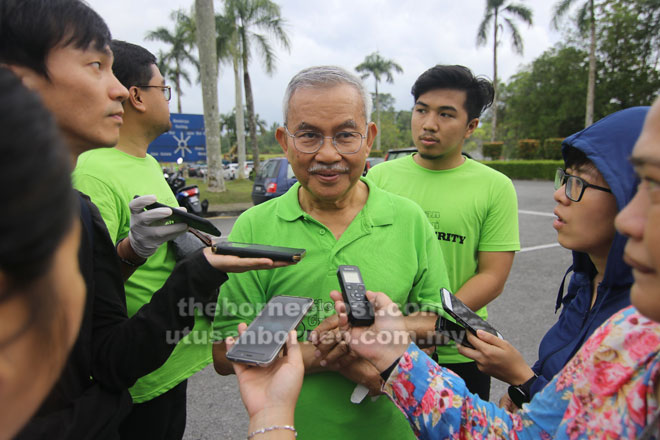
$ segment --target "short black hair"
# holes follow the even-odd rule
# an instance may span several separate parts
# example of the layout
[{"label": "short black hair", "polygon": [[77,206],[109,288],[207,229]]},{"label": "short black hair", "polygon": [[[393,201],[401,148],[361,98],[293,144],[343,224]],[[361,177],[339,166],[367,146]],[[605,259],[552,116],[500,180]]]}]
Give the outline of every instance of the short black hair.
[{"label": "short black hair", "polygon": [[1,0],[0,5],[0,63],[27,67],[48,78],[46,60],[50,52],[54,47],[73,46],[79,49],[93,48],[101,51],[108,47],[111,40],[111,33],[105,22],[94,10],[81,0]]},{"label": "short black hair", "polygon": [[582,150],[569,145],[564,147],[563,153],[565,166],[566,169],[570,168],[573,169],[581,169],[584,171],[594,170],[598,171],[595,165]]},{"label": "short black hair", "polygon": [[416,102],[421,95],[430,91],[438,89],[449,89],[465,91],[466,95],[465,108],[468,114],[468,121],[479,118],[483,112],[492,104],[494,97],[494,90],[491,81],[484,77],[474,75],[467,67],[459,65],[437,65],[423,72],[417,79],[412,87],[411,92]]},{"label": "short black hair", "polygon": [[114,60],[112,68],[114,74],[124,87],[128,88],[139,85],[147,85],[153,76],[151,66],[157,64],[156,57],[146,49],[140,46],[119,40],[112,40],[110,46],[114,56]]},{"label": "short black hair", "polygon": [[39,96],[25,87],[19,78],[7,69],[0,67],[0,131],[0,187],[17,189],[3,193],[3,214],[0,218],[0,270],[7,281],[0,290],[0,304],[20,294],[30,309],[29,318],[20,330],[8,340],[0,341],[0,346],[10,342],[35,323],[45,337],[43,343],[50,342],[56,326],[63,330],[67,325],[56,312],[58,304],[52,290],[51,281],[45,277],[53,265],[55,253],[72,227],[74,217],[78,211],[78,198],[72,188],[70,175],[71,163],[69,152],[61,138],[54,118],[44,106]]}]

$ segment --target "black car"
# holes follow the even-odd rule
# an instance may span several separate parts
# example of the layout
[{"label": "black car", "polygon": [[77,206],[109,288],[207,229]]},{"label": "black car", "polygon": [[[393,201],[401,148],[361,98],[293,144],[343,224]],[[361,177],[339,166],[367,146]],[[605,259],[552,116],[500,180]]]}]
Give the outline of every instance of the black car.
[{"label": "black car", "polygon": [[402,157],[415,153],[418,150],[414,147],[408,147],[410,148],[394,149],[388,150],[388,151],[385,156],[385,161],[393,160]]},{"label": "black car", "polygon": [[269,159],[262,163],[258,172],[255,176],[252,193],[252,198],[254,205],[256,205],[284,194],[297,180],[294,174],[291,166],[285,157],[278,157]]}]

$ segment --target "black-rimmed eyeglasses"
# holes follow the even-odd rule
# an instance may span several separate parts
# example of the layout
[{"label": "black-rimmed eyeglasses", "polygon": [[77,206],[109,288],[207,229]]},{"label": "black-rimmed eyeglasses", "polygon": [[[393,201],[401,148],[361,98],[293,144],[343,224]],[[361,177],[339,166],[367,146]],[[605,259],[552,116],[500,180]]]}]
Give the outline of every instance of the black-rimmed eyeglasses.
[{"label": "black-rimmed eyeglasses", "polygon": [[166,101],[170,101],[171,97],[171,86],[148,85],[147,85],[139,85],[135,87],[144,88],[159,88],[161,89],[166,100]]},{"label": "black-rimmed eyeglasses", "polygon": [[568,199],[574,202],[579,202],[587,188],[593,188],[605,192],[612,193],[611,189],[591,184],[587,182],[583,179],[577,176],[574,176],[566,173],[564,169],[558,168],[556,172],[554,186],[556,190],[565,184],[565,194]]},{"label": "black-rimmed eyeglasses", "polygon": [[337,133],[333,136],[323,136],[320,132],[309,130],[299,130],[292,134],[289,132],[288,127],[284,126],[288,136],[293,138],[294,147],[302,153],[313,154],[320,150],[326,137],[332,139],[332,144],[340,154],[353,154],[358,152],[361,148],[362,143],[366,136],[354,131],[342,131]]}]

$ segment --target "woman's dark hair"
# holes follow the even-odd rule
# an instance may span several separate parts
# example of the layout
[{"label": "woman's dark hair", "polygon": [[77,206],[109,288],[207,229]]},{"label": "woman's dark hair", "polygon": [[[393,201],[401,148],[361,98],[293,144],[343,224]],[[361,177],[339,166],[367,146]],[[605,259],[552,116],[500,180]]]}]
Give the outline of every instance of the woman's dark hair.
[{"label": "woman's dark hair", "polygon": [[58,46],[72,46],[79,49],[85,49],[92,47],[98,50],[104,50],[110,44],[111,34],[104,20],[82,0],[0,0],[0,62],[6,64],[24,66],[48,78],[46,60],[51,50]]},{"label": "woman's dark hair", "polygon": [[[0,271],[4,279],[0,293],[0,304],[20,292],[24,294],[31,310],[30,319],[25,328],[35,321],[45,324],[48,320],[42,317],[51,313],[48,308],[54,304],[51,291],[39,282],[52,266],[54,255],[66,234],[71,230],[73,218],[78,208],[78,199],[71,187],[70,172],[70,156],[61,139],[54,118],[45,108],[37,95],[25,88],[17,77],[7,69],[0,68],[0,152],[0,186],[3,190],[3,213],[0,217]],[[30,288],[35,284],[39,284],[38,288]]]},{"label": "woman's dark hair", "polygon": [[461,90],[466,92],[465,109],[468,114],[468,122],[475,118],[479,118],[482,113],[492,104],[494,97],[494,90],[491,81],[484,77],[474,75],[467,67],[459,65],[436,65],[423,73],[419,76],[412,87],[411,92],[416,103],[420,96],[432,90],[443,89]]}]

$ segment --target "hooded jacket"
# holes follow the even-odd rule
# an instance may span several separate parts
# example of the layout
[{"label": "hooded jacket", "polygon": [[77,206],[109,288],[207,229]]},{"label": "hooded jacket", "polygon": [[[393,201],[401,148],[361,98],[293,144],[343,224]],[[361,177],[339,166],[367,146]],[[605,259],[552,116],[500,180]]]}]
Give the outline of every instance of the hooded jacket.
[{"label": "hooded jacket", "polygon": [[[627,238],[616,232],[608,257],[603,281],[598,285],[596,300],[592,308],[592,281],[597,272],[587,253],[573,251],[573,263],[564,277],[573,271],[566,295],[563,295],[563,280],[558,293],[556,312],[561,306],[562,310],[558,320],[544,336],[539,347],[539,358],[532,368],[538,376],[530,388],[532,395],[539,391],[562,369],[594,331],[616,312],[630,304],[629,294],[633,279],[631,268],[623,262],[623,252]],[[567,147],[573,147],[582,151],[594,164],[612,190],[619,212],[623,209],[633,197],[637,186],[637,179],[628,159],[639,135],[649,107],[634,107],[611,114],[583,130],[568,137],[562,142],[562,153],[565,159]]]}]

